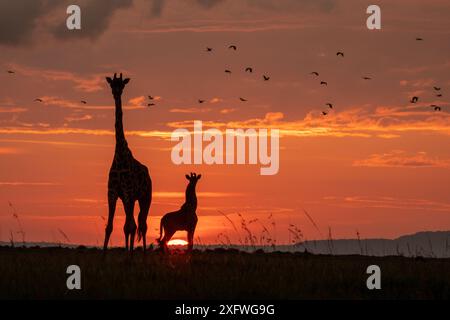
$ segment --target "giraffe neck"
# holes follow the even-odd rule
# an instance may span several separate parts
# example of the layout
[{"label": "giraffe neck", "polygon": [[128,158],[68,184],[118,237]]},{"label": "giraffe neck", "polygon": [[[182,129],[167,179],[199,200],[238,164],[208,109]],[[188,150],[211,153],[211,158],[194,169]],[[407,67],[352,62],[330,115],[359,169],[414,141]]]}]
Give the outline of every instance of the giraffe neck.
[{"label": "giraffe neck", "polygon": [[124,133],[123,124],[122,117],[123,119],[122,105],[121,96],[114,96],[115,104],[115,127],[116,145],[121,144],[126,141]]},{"label": "giraffe neck", "polygon": [[186,196],[185,203],[195,210],[196,210],[197,206],[197,199],[195,190],[195,186],[193,183],[189,183],[186,189],[186,193],[185,194]]}]

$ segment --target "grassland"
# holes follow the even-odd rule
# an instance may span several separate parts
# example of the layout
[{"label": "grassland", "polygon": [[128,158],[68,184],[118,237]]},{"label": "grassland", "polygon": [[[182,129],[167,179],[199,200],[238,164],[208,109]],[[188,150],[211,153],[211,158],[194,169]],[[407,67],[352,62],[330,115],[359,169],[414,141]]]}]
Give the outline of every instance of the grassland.
[{"label": "grassland", "polygon": [[[450,259],[350,256],[336,256],[284,253],[244,253],[233,250],[195,251],[190,255],[179,252],[166,256],[154,251],[145,254],[137,250],[132,258],[122,249],[110,249],[105,256],[99,249],[37,248],[18,248],[0,247],[0,299],[216,299],[420,299],[450,299]],[[73,264],[79,265],[82,273],[82,290],[68,290],[66,286],[66,267]],[[380,265],[382,290],[368,290],[366,286],[366,267],[372,264]]]}]

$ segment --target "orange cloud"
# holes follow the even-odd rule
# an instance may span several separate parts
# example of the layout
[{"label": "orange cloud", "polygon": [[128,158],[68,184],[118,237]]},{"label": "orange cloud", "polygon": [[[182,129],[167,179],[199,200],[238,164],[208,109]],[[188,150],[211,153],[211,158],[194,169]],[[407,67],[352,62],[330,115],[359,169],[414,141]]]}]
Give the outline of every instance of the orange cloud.
[{"label": "orange cloud", "polygon": [[234,108],[226,108],[219,111],[221,112],[219,113],[224,114],[228,114],[233,112],[237,110]]},{"label": "orange cloud", "polygon": [[47,182],[28,182],[18,181],[15,181],[11,182],[0,182],[0,186],[39,186],[37,187],[46,186],[55,186],[60,185],[59,183]]},{"label": "orange cloud", "polygon": [[0,108],[0,113],[20,113],[28,111],[29,110],[25,108],[15,107],[11,107],[3,108],[4,107]]},{"label": "orange cloud", "polygon": [[218,103],[223,101],[223,99],[216,97],[214,98],[213,98],[208,102],[213,103]]},{"label": "orange cloud", "polygon": [[[110,136],[115,134],[115,132],[111,130],[95,129],[71,128],[64,127],[62,128],[54,128],[50,129],[44,128],[40,129],[34,128],[11,127],[7,128],[0,128],[0,134],[12,134],[35,135],[53,135],[76,134],[88,135],[101,136]],[[166,131],[159,131],[155,130],[151,131],[135,131],[126,131],[126,135],[134,136],[147,137],[153,137],[170,139],[172,132]]]},{"label": "orange cloud", "polygon": [[[450,114],[446,112],[435,113],[429,107],[421,109],[415,106],[410,107],[380,107],[372,111],[365,108],[354,108],[332,113],[325,117],[319,112],[310,112],[302,119],[286,121],[283,113],[279,112],[266,114],[263,118],[256,118],[240,121],[221,122],[215,121],[203,121],[203,127],[209,127],[221,129],[230,128],[256,128],[279,129],[282,136],[304,137],[309,136],[324,136],[347,137],[345,136],[391,138],[405,132],[429,132],[450,135]],[[170,128],[188,128],[193,126],[193,120],[167,123]]]},{"label": "orange cloud", "polygon": [[48,70],[35,68],[13,64],[11,67],[18,74],[29,77],[37,77],[52,81],[66,81],[74,83],[76,89],[86,92],[96,92],[104,89],[104,78],[102,74],[95,74],[88,77],[82,77],[68,71]]},{"label": "orange cloud", "polygon": [[415,154],[408,154],[404,151],[400,150],[395,150],[388,153],[380,154],[373,154],[366,159],[354,161],[353,165],[363,167],[404,167],[409,168],[432,167],[448,167],[450,164],[450,160],[442,160],[429,157],[426,152],[419,152]]},{"label": "orange cloud", "polygon": [[134,106],[141,106],[145,105],[146,98],[143,96],[139,96],[134,98],[133,98],[128,101],[128,103]]},{"label": "orange cloud", "polygon": [[[354,108],[338,112],[331,113],[325,117],[318,111],[309,112],[304,118],[289,121],[284,118],[284,114],[280,112],[267,112],[264,117],[224,122],[204,120],[202,124],[204,128],[216,128],[220,130],[241,128],[270,129],[279,129],[281,137],[322,137],[326,136],[337,137],[356,137],[369,138],[373,137],[389,139],[398,137],[403,133],[413,132],[422,133],[430,133],[450,135],[450,114],[446,112],[434,112],[430,107],[422,108],[415,106],[406,107],[378,107],[374,111],[364,108]],[[43,135],[62,134],[113,135],[114,130],[71,128],[50,128],[35,129],[19,127],[5,127],[0,129],[0,133],[9,134],[39,134]],[[168,130],[157,130],[147,131],[143,130],[127,131],[126,134],[144,137],[170,138],[174,128],[193,128],[193,120],[167,122]],[[192,113],[207,112],[211,109],[188,108],[184,109],[171,109],[170,112]]]},{"label": "orange cloud", "polygon": [[93,116],[88,114],[80,116],[73,116],[65,117],[65,121],[70,122],[75,122],[91,120],[93,119]]},{"label": "orange cloud", "polygon": [[204,113],[209,112],[212,110],[209,108],[172,108],[174,109],[170,109],[169,112],[174,113]]},{"label": "orange cloud", "polygon": [[[79,101],[73,101],[53,96],[41,96],[42,103],[46,105],[55,106],[63,108],[76,109],[99,110],[110,110],[116,108],[112,105],[89,105],[83,104]],[[137,100],[130,99],[134,101],[128,106],[123,106],[123,109],[128,110],[134,110],[146,108],[144,106],[136,104]]]},{"label": "orange cloud", "polygon": [[342,197],[328,196],[323,198],[329,205],[333,205],[341,207],[356,208],[381,208],[413,210],[420,210],[443,211],[450,212],[450,203],[433,201],[432,200],[424,199],[386,197],[372,196],[350,196]]},{"label": "orange cloud", "polygon": [[224,24],[210,25],[194,26],[164,27],[164,26],[146,29],[129,29],[124,32],[142,34],[165,33],[183,33],[190,32],[194,33],[235,32],[249,33],[258,32],[280,30],[288,30],[305,29],[314,25],[309,24],[309,25],[297,23],[275,23],[269,24],[265,22],[258,26],[254,26],[256,21],[250,21],[246,24],[236,25],[236,20],[231,24]]},{"label": "orange cloud", "polygon": [[13,154],[17,154],[21,152],[18,149],[14,148],[12,148],[0,147],[0,155]]}]

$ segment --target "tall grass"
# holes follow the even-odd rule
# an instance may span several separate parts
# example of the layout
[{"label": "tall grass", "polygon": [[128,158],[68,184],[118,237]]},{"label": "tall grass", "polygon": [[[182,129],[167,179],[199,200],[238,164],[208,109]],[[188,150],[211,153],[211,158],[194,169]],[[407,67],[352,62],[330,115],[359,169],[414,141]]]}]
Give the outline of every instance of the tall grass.
[{"label": "tall grass", "polygon": [[[239,212],[233,213],[238,219],[231,219],[230,215],[218,210],[231,227],[233,235],[231,235],[226,231],[218,233],[215,242],[223,247],[228,248],[239,246],[245,249],[261,250],[260,249],[276,251],[278,243],[277,238],[277,224],[273,214],[271,212],[268,216],[249,219]],[[403,253],[398,243],[395,249],[398,256],[404,256],[406,252],[408,256],[425,257],[450,256],[450,237],[445,238],[442,248],[442,253],[436,254],[430,237],[428,235],[428,245],[425,244],[426,250],[422,247],[417,245],[412,249],[410,243],[406,243],[405,251]],[[317,252],[318,241],[308,241],[302,230],[299,226],[289,223],[285,231],[289,237],[289,242],[285,244],[295,249],[303,248],[305,252]],[[18,242],[15,235],[18,234],[24,247],[26,243],[26,233],[17,210],[12,203],[8,201],[12,216],[17,225],[17,231],[9,229],[9,240],[11,247],[15,247]],[[307,211],[302,208],[303,212],[316,231],[326,242],[326,246],[325,250],[331,255],[335,254],[335,246],[331,226],[328,227],[328,235],[324,237],[317,223]],[[71,244],[71,240],[67,234],[61,229],[57,227],[57,236],[52,231],[53,241],[61,247],[64,244]],[[366,240],[364,248],[360,232],[357,228],[356,235],[359,255],[369,255],[368,243]],[[200,247],[205,247],[207,246],[198,235],[195,240],[196,245]],[[106,224],[106,219],[103,215],[98,217]],[[387,254],[386,249],[383,243],[383,255]],[[112,239],[110,239],[110,245],[113,246]]]},{"label": "tall grass", "polygon": [[58,228],[58,231],[62,236],[66,242],[66,244],[70,244],[70,242],[71,242],[69,238],[65,232]]},{"label": "tall grass", "polygon": [[358,230],[356,230],[356,234],[358,242],[358,243],[360,250],[360,254],[363,255],[363,250],[361,242],[360,234]]},{"label": "tall grass", "polygon": [[[8,201],[8,204],[10,208],[12,211],[12,215],[16,222],[17,222],[18,228],[17,234],[21,235],[22,239],[22,243],[24,247],[25,245],[25,232],[22,226],[22,224],[20,218],[16,209],[10,201]],[[12,238],[13,240],[13,237]]]}]

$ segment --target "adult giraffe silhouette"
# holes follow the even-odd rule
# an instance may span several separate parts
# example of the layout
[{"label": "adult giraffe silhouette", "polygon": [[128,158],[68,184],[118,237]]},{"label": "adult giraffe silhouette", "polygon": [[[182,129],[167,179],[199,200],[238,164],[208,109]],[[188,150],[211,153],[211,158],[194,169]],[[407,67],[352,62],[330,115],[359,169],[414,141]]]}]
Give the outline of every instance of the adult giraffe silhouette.
[{"label": "adult giraffe silhouette", "polygon": [[[107,224],[105,230],[104,250],[106,251],[112,230],[115,211],[118,198],[122,200],[126,216],[124,227],[125,241],[125,245],[127,250],[133,251],[136,228],[138,235],[138,241],[143,238],[143,248],[145,253],[146,247],[147,218],[152,198],[152,182],[147,167],[134,158],[125,138],[122,119],[123,115],[121,98],[125,85],[131,80],[128,78],[122,79],[122,72],[118,78],[115,73],[113,78],[105,77],[111,88],[115,103],[115,135],[116,141],[114,158],[109,172],[108,187],[108,200],[109,212]],[[138,216],[138,226],[136,227],[134,216],[134,207],[137,200],[140,208]]]},{"label": "adult giraffe silhouette", "polygon": [[[176,231],[187,231],[188,235],[188,251],[192,251],[194,234],[198,219],[196,214],[197,204],[196,190],[195,190],[197,182],[201,178],[201,174],[197,175],[196,173],[191,173],[185,176],[189,182],[186,189],[185,196],[185,202],[178,211],[168,213],[163,216],[160,223],[160,236],[157,240],[164,252],[167,252],[167,244],[170,240]],[[164,230],[164,237],[162,236]]]}]

